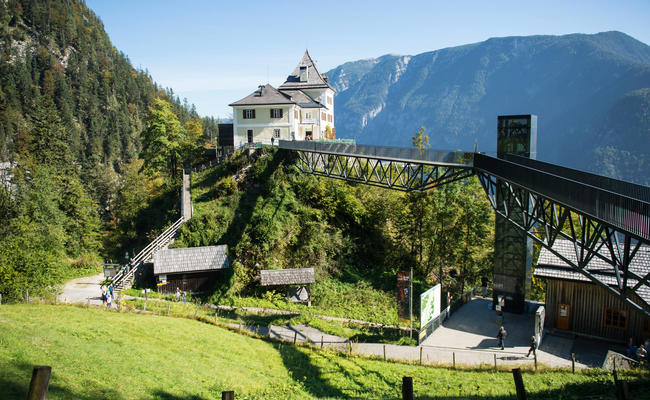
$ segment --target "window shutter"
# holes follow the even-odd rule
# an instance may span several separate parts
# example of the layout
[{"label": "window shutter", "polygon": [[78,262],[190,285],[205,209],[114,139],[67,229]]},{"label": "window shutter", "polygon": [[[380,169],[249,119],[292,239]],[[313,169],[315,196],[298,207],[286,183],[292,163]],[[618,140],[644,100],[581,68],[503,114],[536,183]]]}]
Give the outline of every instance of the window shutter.
[{"label": "window shutter", "polygon": [[281,109],[279,109],[279,118],[282,118],[283,116],[283,110]]},{"label": "window shutter", "polygon": [[270,118],[274,118],[274,109],[271,108],[270,111]]},{"label": "window shutter", "polygon": [[252,119],[255,119],[255,109],[251,110],[252,112]]}]

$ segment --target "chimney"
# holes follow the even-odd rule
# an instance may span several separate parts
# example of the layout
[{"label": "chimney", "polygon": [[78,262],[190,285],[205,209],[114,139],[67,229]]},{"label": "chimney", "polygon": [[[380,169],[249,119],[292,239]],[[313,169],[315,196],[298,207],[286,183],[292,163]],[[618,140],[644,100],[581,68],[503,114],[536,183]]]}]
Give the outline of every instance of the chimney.
[{"label": "chimney", "polygon": [[322,76],[324,80],[325,83],[328,83],[328,78],[324,73]]},{"label": "chimney", "polygon": [[258,87],[259,91],[258,92],[258,96],[262,96],[263,94],[264,85],[259,85]]}]

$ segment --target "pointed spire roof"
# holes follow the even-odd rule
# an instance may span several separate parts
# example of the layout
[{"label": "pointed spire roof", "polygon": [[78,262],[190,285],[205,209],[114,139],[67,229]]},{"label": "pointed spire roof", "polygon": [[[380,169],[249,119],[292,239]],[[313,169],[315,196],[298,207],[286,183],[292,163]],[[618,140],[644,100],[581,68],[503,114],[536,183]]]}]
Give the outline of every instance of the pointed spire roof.
[{"label": "pointed spire roof", "polygon": [[[325,78],[321,75],[306,49],[302,58],[294,70],[292,74],[288,76],[286,81],[279,87],[280,90],[287,89],[301,89],[324,88],[329,88],[334,90],[325,80]],[[307,70],[307,80],[302,82],[300,78],[301,72],[301,67],[306,68]]]}]

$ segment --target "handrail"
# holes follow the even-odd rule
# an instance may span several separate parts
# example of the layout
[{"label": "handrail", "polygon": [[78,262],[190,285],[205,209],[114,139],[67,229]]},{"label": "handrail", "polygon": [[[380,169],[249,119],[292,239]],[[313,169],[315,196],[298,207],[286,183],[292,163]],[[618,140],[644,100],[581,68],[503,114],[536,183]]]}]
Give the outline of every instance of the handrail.
[{"label": "handrail", "polygon": [[136,255],[129,263],[130,267],[126,273],[124,268],[118,272],[113,279],[114,286],[116,286],[133,276],[144,260],[150,257],[152,253],[153,253],[161,247],[168,243],[175,235],[178,229],[184,223],[184,218],[182,217],[177,220]]}]

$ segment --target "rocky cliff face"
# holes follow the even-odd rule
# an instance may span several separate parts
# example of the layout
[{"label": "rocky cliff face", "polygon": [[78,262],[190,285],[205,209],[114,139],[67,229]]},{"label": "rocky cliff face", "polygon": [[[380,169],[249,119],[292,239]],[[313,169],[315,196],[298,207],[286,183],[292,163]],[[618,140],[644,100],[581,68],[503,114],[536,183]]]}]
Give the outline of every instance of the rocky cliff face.
[{"label": "rocky cliff face", "polygon": [[592,35],[540,36],[496,38],[483,42],[409,56],[386,55],[379,58],[346,63],[326,73],[337,91],[336,102],[337,136],[355,138],[358,143],[397,146],[410,146],[411,138],[420,126],[426,126],[433,148],[473,150],[475,141],[480,151],[490,153],[496,150],[496,120],[498,115],[534,113],[539,116],[538,153],[539,159],[649,185],[650,131],[648,96],[650,85],[650,47],[620,32],[607,32]]}]

